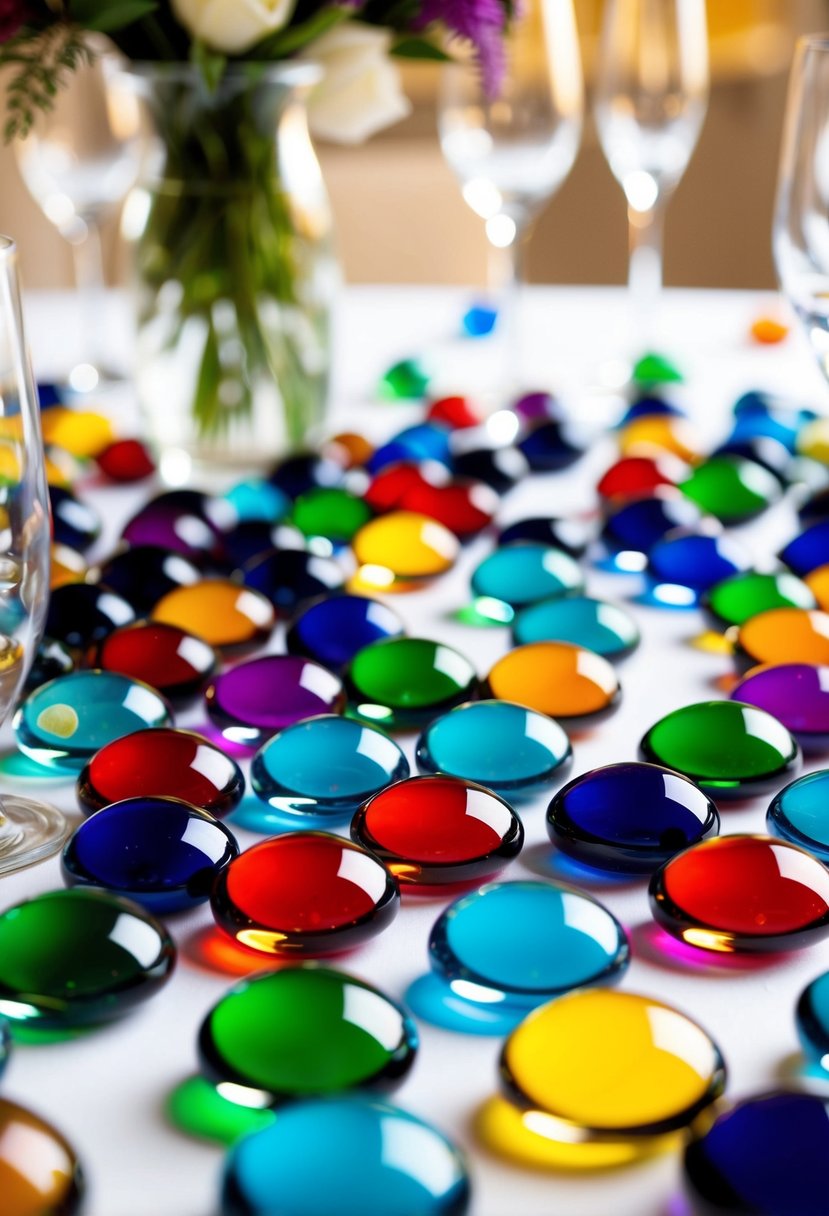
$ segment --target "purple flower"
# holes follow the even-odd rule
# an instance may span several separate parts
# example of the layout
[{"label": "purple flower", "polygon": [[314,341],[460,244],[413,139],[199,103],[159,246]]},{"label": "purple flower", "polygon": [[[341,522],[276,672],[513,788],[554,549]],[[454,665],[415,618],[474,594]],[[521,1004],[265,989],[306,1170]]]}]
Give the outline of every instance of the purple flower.
[{"label": "purple flower", "polygon": [[439,21],[452,33],[469,41],[474,47],[481,68],[485,93],[490,100],[499,94],[505,69],[504,40],[505,11],[501,0],[423,0],[418,25],[422,27]]},{"label": "purple flower", "polygon": [[28,0],[0,0],[0,44],[10,40],[32,16],[32,12]]}]

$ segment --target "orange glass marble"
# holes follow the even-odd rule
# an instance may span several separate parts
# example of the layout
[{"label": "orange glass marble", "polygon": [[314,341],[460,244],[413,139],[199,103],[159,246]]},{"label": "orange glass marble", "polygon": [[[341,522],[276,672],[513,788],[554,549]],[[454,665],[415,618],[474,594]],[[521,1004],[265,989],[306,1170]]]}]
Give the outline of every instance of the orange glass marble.
[{"label": "orange glass marble", "polygon": [[357,579],[361,585],[394,591],[399,583],[405,585],[437,577],[452,567],[460,551],[460,542],[450,530],[435,520],[417,512],[398,510],[379,517],[362,527],[352,540],[352,547],[359,566]]},{"label": "orange glass marble", "polygon": [[4,1216],[72,1216],[80,1210],[82,1191],[80,1168],[75,1154],[59,1132],[35,1114],[3,1098],[0,1102],[0,1208]]},{"label": "orange glass marble", "polygon": [[618,442],[622,455],[656,455],[667,452],[689,463],[698,461],[700,457],[700,447],[695,433],[684,419],[666,415],[650,415],[637,418],[626,425],[619,435]]},{"label": "orange glass marble", "polygon": [[373,445],[363,436],[355,432],[340,432],[332,437],[323,444],[322,452],[323,456],[334,461],[345,468],[361,467],[367,463],[374,450]]},{"label": "orange glass marble", "polygon": [[515,702],[562,721],[588,719],[604,714],[616,708],[621,695],[621,689],[614,669],[606,659],[588,649],[569,643],[551,641],[532,643],[516,647],[493,666],[486,680],[488,695],[502,700]]},{"label": "orange glass marble", "polygon": [[82,556],[75,550],[61,544],[51,544],[50,586],[52,590],[70,583],[84,582],[88,568]]},{"label": "orange glass marble", "polygon": [[751,326],[750,333],[753,340],[764,345],[780,343],[788,336],[789,327],[777,318],[769,316],[761,316],[756,319]]},{"label": "orange glass marble", "polygon": [[803,580],[812,592],[820,609],[829,610],[829,565],[824,565],[804,576]]},{"label": "orange glass marble", "polygon": [[829,665],[829,614],[822,611],[793,608],[777,608],[760,613],[744,623],[737,634],[738,656],[752,664],[804,663],[814,665]]},{"label": "orange glass marble", "polygon": [[216,648],[245,648],[266,641],[274,627],[276,618],[275,610],[267,598],[258,592],[227,579],[206,579],[197,583],[173,589],[155,605],[151,615],[153,620],[177,626],[201,638]]}]

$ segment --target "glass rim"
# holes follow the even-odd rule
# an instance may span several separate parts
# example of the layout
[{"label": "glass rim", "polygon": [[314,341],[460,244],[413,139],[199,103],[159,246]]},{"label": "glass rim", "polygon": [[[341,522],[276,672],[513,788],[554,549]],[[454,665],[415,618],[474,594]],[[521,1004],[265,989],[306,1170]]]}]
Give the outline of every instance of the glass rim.
[{"label": "glass rim", "polygon": [[[324,74],[321,64],[311,60],[288,60],[272,62],[257,60],[228,62],[218,86],[226,80],[236,81],[248,80],[252,83],[267,83],[293,85],[312,85],[318,83]],[[124,75],[137,77],[143,80],[158,79],[175,83],[191,81],[194,76],[201,76],[201,70],[197,65],[187,61],[139,61],[121,61],[120,70]]]},{"label": "glass rim", "polygon": [[806,34],[798,37],[796,45],[798,50],[805,51],[813,50],[816,51],[829,51],[829,33],[821,34]]},{"label": "glass rim", "polygon": [[0,232],[0,262],[5,260],[14,256],[16,252],[16,244],[14,240]]}]

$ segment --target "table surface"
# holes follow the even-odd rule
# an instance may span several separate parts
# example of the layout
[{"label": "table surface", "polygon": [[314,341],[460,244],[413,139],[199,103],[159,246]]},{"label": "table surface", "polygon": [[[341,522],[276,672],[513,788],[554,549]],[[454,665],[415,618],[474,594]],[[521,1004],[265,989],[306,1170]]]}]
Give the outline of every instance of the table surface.
[{"label": "table surface", "polygon": [[[89,1180],[88,1216],[214,1216],[222,1149],[187,1138],[164,1122],[163,1107],[171,1088],[196,1068],[195,1037],[201,1018],[237,977],[217,970],[204,959],[213,921],[206,905],[169,923],[180,951],[177,971],[165,990],[122,1021],[73,1042],[16,1047],[2,1091],[53,1120],[76,1145]],[[670,1156],[623,1170],[587,1176],[528,1172],[480,1151],[470,1135],[470,1119],[479,1103],[495,1091],[499,1039],[457,1035],[421,1024],[422,1044],[416,1066],[393,1100],[436,1123],[468,1151],[474,1186],[473,1216],[676,1216],[684,1211],[677,1159]],[[694,966],[664,952],[649,917],[645,882],[595,884],[592,889],[629,928],[634,958],[621,987],[670,1001],[700,1021],[720,1044],[728,1064],[731,1098],[795,1077],[799,1068],[792,1009],[803,985],[829,965],[826,943],[773,962],[711,959]],[[487,344],[456,338],[469,293],[445,289],[361,288],[346,292],[340,320],[333,427],[358,425],[384,438],[412,415],[409,406],[369,404],[379,375],[396,359],[427,352],[434,360],[438,388],[466,390],[487,385],[492,369]],[[748,341],[748,326],[769,301],[755,293],[667,291],[661,313],[662,341],[688,371],[687,385],[677,393],[709,440],[727,431],[732,401],[751,386],[783,392],[820,408],[826,391],[801,338],[794,336],[778,347],[761,348]],[[614,717],[575,738],[573,776],[601,764],[634,759],[639,738],[657,718],[683,704],[718,695],[714,682],[731,668],[727,657],[701,651],[690,643],[702,626],[697,611],[662,611],[635,603],[640,580],[588,568],[589,593],[628,602],[642,629],[643,645],[622,665],[623,702]],[[591,387],[622,348],[627,302],[619,289],[529,289],[522,322],[527,386],[558,388],[578,418],[601,421],[619,404],[609,391]],[[466,548],[456,570],[433,587],[394,601],[411,633],[443,639],[471,657],[481,675],[510,647],[506,628],[477,629],[451,619],[468,598],[468,572],[493,543],[483,537]],[[391,929],[347,958],[346,969],[377,984],[398,1000],[425,967],[427,934],[443,903],[408,899]],[[503,500],[499,523],[534,513],[565,514],[595,506],[594,482],[612,458],[612,445],[603,438],[580,465],[560,475],[531,478]],[[45,377],[67,367],[72,355],[74,311],[67,296],[33,295],[27,301],[28,330],[38,373]],[[544,832],[544,797],[522,810],[527,840],[524,853],[503,877],[555,876],[557,866]],[[796,525],[790,503],[739,532],[758,562],[766,562]],[[60,884],[57,859],[0,880],[3,907]],[[108,523],[103,553],[140,495],[114,487],[88,490]],[[2,778],[9,788],[46,797],[76,817],[73,785],[64,781],[26,782]],[[723,808],[723,832],[763,829],[765,798],[736,809]],[[106,310],[116,352],[127,351],[124,300],[112,296]],[[129,403],[124,396],[110,407],[129,419]],[[243,848],[258,839],[240,830]],[[283,649],[280,627],[270,648]],[[401,739],[411,759],[413,737]],[[198,723],[198,709],[180,721]]]}]

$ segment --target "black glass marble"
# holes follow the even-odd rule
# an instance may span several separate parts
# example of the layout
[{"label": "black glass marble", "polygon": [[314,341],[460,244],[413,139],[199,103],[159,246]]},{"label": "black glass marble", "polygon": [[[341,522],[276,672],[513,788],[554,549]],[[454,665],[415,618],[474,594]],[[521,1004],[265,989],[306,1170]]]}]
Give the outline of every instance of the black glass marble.
[{"label": "black glass marble", "polygon": [[45,636],[38,647],[32,664],[23,687],[23,694],[28,693],[53,679],[73,671],[75,666],[75,659],[69,648],[63,643]]},{"label": "black glass marble", "polygon": [[571,424],[553,420],[538,424],[524,436],[517,445],[526,458],[532,470],[538,472],[554,472],[568,467],[580,459],[586,450],[587,444],[585,437],[579,435]]},{"label": "black glass marble", "polygon": [[182,555],[156,545],[142,545],[124,549],[114,554],[97,569],[96,574],[99,580],[130,603],[139,615],[150,613],[157,603],[170,592],[180,587],[192,585],[200,581],[202,574],[199,566]]},{"label": "black glass marble", "polygon": [[229,562],[236,568],[240,568],[253,559],[272,549],[289,549],[304,550],[308,548],[306,538],[297,528],[285,523],[274,524],[258,520],[244,520],[224,535],[223,539]]},{"label": "black glass marble", "polygon": [[296,454],[281,461],[269,474],[268,480],[290,498],[295,499],[305,492],[316,487],[329,487],[340,486],[344,483],[346,475],[343,466],[335,461],[310,452]]},{"label": "black glass marble", "polygon": [[648,553],[658,541],[677,529],[689,530],[696,527],[703,516],[697,506],[677,494],[665,494],[657,494],[632,500],[611,511],[607,516],[602,531],[602,538],[610,550]]},{"label": "black glass marble", "polygon": [[618,425],[621,429],[631,422],[639,418],[660,416],[681,417],[687,417],[686,411],[675,404],[657,396],[647,395],[639,398],[628,407],[622,416]]},{"label": "black glass marble", "polygon": [[242,566],[242,576],[245,584],[265,595],[282,616],[291,616],[310,601],[338,590],[343,586],[345,579],[343,570],[334,560],[302,551],[272,549]]},{"label": "black glass marble", "polygon": [[499,546],[514,543],[540,543],[556,547],[575,557],[582,557],[595,534],[595,529],[591,524],[575,519],[538,516],[519,520],[502,529],[498,535],[497,542]]},{"label": "black glass marble", "polygon": [[711,453],[712,457],[724,454],[742,457],[762,466],[770,472],[784,485],[788,483],[788,472],[792,462],[792,455],[786,445],[771,436],[757,436],[752,438],[728,439]]},{"label": "black glass marble", "polygon": [[811,494],[798,508],[798,516],[801,522],[805,526],[829,519],[829,487],[825,487]]},{"label": "black glass marble", "polygon": [[86,552],[99,537],[102,527],[100,515],[92,506],[78,498],[68,490],[59,486],[49,485],[49,493],[53,538],[56,543],[63,544],[80,552]]},{"label": "black glass marble", "polygon": [[135,611],[130,603],[105,584],[72,583],[59,587],[51,592],[45,627],[45,634],[74,651],[81,652],[102,640],[119,627],[129,624],[136,619]]},{"label": "black glass marble", "polygon": [[513,446],[505,447],[481,447],[455,453],[453,457],[453,466],[456,475],[471,478],[485,483],[499,493],[505,493],[530,473],[529,463],[523,453]]}]

